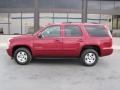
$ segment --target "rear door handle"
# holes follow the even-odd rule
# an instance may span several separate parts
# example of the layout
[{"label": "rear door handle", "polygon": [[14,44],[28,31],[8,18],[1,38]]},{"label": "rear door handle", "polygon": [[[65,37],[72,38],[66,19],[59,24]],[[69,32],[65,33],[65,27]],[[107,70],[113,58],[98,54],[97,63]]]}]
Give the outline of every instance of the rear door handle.
[{"label": "rear door handle", "polygon": [[80,39],[77,41],[82,42],[83,42],[83,39]]}]

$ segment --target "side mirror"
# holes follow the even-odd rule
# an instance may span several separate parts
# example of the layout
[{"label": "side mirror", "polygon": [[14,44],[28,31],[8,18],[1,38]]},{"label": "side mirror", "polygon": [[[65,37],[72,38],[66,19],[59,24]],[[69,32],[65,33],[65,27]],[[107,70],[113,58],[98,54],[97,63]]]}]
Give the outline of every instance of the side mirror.
[{"label": "side mirror", "polygon": [[41,38],[44,36],[41,34],[39,34],[38,37]]}]

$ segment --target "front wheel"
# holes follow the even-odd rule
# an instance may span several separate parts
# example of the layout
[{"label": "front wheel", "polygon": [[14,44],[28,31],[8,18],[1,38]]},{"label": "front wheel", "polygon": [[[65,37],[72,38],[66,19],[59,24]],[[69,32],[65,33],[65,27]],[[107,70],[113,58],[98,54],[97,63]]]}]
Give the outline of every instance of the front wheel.
[{"label": "front wheel", "polygon": [[15,51],[14,56],[15,61],[19,64],[22,65],[28,64],[32,59],[32,56],[30,52],[27,48],[21,48],[23,47],[19,48]]},{"label": "front wheel", "polygon": [[88,66],[92,66],[96,64],[99,58],[98,53],[93,49],[86,49],[86,50],[82,52],[81,57],[81,61],[83,65]]}]

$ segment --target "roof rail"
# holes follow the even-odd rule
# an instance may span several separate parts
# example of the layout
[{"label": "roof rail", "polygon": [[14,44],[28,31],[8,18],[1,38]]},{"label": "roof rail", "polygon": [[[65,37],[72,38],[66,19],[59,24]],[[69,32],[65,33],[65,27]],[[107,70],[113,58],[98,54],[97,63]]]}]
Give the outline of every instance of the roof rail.
[{"label": "roof rail", "polygon": [[73,22],[62,22],[64,24],[71,23]]},{"label": "roof rail", "polygon": [[76,23],[83,23],[81,22],[63,22],[63,24],[67,24]]},{"label": "roof rail", "polygon": [[90,23],[94,24],[98,24],[100,23],[92,22]]}]

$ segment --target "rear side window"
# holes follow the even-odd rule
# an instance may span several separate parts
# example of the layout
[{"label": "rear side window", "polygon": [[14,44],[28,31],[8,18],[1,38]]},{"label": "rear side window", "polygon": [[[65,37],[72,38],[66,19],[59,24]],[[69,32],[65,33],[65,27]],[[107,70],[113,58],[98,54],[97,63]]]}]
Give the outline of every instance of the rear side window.
[{"label": "rear side window", "polygon": [[106,30],[104,26],[100,25],[85,25],[86,30],[90,36],[101,37],[108,37],[109,36],[107,31]]},{"label": "rear side window", "polygon": [[82,35],[82,33],[79,26],[75,25],[67,25],[65,26],[64,27],[64,36],[69,37],[78,37]]}]

